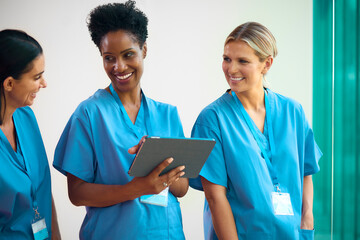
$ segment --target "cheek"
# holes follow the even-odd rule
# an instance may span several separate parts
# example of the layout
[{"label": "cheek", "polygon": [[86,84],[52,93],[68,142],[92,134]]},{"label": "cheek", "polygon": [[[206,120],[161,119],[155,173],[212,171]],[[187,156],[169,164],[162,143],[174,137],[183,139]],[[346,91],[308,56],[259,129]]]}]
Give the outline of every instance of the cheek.
[{"label": "cheek", "polygon": [[112,68],[112,64],[104,62],[103,65],[104,69],[107,74],[111,73],[113,66]]},{"label": "cheek", "polygon": [[226,63],[222,63],[222,69],[225,74],[227,73],[227,70],[228,68]]},{"label": "cheek", "polygon": [[132,66],[138,70],[136,71],[143,72],[143,61],[142,59],[138,59],[132,62]]}]

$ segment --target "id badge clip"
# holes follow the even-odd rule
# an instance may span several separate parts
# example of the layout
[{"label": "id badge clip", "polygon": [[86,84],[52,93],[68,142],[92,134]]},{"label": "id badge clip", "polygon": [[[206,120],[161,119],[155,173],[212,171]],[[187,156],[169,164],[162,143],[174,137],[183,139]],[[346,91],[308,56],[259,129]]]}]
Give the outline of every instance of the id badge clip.
[{"label": "id badge clip", "polygon": [[280,190],[279,186],[276,186],[277,191],[276,192],[272,192],[272,202],[275,215],[294,215],[290,197],[290,194],[288,193],[282,193]]},{"label": "id badge clip", "polygon": [[46,225],[45,218],[42,218],[39,213],[38,210],[38,208],[37,208],[35,209],[34,210],[35,214],[34,218],[32,222],[32,229],[34,237],[35,240],[44,240],[49,238],[49,237]]}]

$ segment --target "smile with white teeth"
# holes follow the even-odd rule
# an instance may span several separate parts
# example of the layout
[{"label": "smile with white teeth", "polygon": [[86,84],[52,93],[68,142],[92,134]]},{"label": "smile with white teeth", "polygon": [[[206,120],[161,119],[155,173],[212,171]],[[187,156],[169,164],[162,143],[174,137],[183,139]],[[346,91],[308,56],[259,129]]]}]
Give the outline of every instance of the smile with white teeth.
[{"label": "smile with white teeth", "polygon": [[118,75],[115,76],[119,79],[122,80],[129,78],[133,73],[130,73],[122,76]]},{"label": "smile with white teeth", "polygon": [[246,78],[244,77],[239,78],[231,77],[229,78],[233,81],[240,81]]}]

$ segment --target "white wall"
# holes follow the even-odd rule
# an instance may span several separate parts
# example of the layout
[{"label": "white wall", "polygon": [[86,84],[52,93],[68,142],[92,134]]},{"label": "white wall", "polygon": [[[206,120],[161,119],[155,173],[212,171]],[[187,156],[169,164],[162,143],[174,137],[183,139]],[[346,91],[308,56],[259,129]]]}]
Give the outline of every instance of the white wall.
[{"label": "white wall", "polygon": [[[268,27],[277,38],[279,53],[267,77],[268,82],[273,90],[301,101],[309,120],[312,115],[312,0],[282,0],[163,0],[138,0],[137,6],[145,12],[149,19],[148,55],[145,61],[145,70],[142,80],[142,86],[148,97],[178,106],[186,136],[190,136],[192,125],[201,109],[221,95],[228,88],[221,69],[223,43],[228,34],[238,25],[246,21],[257,21]],[[95,0],[63,0],[59,1],[41,0],[0,0],[0,29],[9,28],[23,29],[38,40],[44,48],[46,59],[46,68],[45,77],[48,82],[48,87],[40,92],[33,107],[41,129],[50,164],[52,164],[54,149],[61,133],[69,117],[79,103],[100,88],[105,87],[110,83],[102,68],[102,62],[97,49],[90,39],[85,22],[88,12],[98,5],[109,1]],[[74,207],[68,200],[67,193],[66,178],[52,169],[53,193],[56,202],[59,222],[63,239],[78,239],[78,233],[85,211],[83,207]],[[189,240],[203,239],[202,224],[203,194],[190,189],[188,193],[181,201],[185,234]]]}]

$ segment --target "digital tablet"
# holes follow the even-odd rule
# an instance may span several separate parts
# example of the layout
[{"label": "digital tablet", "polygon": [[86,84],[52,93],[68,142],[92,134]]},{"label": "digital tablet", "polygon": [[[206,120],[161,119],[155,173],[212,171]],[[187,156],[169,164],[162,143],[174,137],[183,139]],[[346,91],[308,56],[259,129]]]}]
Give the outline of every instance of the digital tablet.
[{"label": "digital tablet", "polygon": [[165,168],[161,174],[164,174],[176,167],[184,165],[185,167],[184,172],[186,173],[181,177],[191,178],[195,178],[198,176],[201,169],[216,143],[214,139],[188,138],[171,138],[147,137],[140,147],[128,172],[130,176],[142,177],[146,176],[157,166],[166,159],[172,157],[174,160],[169,166]]}]

